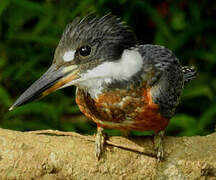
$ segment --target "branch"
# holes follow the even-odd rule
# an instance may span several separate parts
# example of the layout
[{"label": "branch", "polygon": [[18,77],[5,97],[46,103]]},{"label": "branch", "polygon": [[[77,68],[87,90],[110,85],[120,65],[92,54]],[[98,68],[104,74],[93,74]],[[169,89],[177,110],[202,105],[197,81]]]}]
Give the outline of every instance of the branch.
[{"label": "branch", "polygon": [[[153,150],[153,142],[151,137],[136,137],[128,139],[121,137],[111,137],[106,142],[106,148],[102,157],[99,162],[94,155],[94,137],[90,136],[83,136],[79,134],[71,132],[64,132],[48,130],[44,131],[22,132],[0,129],[0,179],[19,179],[23,180],[28,179],[113,179],[201,179],[216,179],[216,133],[202,137],[198,136],[194,137],[166,137],[164,141],[165,151],[165,161],[158,163],[155,157],[155,153]],[[53,136],[47,135],[43,134],[50,134]]]}]

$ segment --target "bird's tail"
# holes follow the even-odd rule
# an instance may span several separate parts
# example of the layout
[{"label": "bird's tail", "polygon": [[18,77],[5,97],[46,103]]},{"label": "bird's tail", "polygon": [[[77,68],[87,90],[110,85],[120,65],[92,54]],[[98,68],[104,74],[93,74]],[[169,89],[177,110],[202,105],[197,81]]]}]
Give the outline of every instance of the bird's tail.
[{"label": "bird's tail", "polygon": [[193,66],[183,66],[182,69],[184,81],[184,83],[190,82],[188,81],[195,79],[197,76],[197,72]]}]

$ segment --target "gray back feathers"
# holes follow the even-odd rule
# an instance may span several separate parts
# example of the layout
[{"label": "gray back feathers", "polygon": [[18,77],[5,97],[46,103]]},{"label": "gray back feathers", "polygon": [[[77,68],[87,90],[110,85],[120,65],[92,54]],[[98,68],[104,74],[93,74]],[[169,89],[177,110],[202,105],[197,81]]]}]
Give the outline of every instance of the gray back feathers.
[{"label": "gray back feathers", "polygon": [[155,45],[143,45],[142,47],[141,45],[139,50],[143,57],[145,62],[144,63],[145,67],[148,64],[153,66],[154,67],[152,72],[154,72],[150,82],[149,83],[151,88],[151,92],[152,98],[154,103],[158,104],[160,107],[160,111],[163,116],[169,118],[173,116],[175,112],[176,106],[178,105],[180,97],[184,84],[184,80],[182,68],[176,56],[168,49],[161,46]]},{"label": "gray back feathers", "polygon": [[144,72],[151,64],[154,67],[152,72],[154,72],[152,78],[147,78],[151,81],[149,83],[151,88],[151,92],[152,98],[154,103],[159,104],[161,113],[164,117],[171,118],[174,114],[177,106],[179,102],[182,90],[183,90],[184,84],[195,78],[197,74],[195,68],[186,66],[182,67],[179,62],[178,58],[168,49],[158,45],[143,45],[139,47],[139,51],[142,55],[144,60]]}]

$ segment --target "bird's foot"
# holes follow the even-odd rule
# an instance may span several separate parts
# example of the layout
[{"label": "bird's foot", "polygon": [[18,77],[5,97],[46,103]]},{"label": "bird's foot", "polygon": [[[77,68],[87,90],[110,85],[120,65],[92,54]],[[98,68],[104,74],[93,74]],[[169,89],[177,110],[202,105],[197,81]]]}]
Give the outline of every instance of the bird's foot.
[{"label": "bird's foot", "polygon": [[105,142],[105,135],[103,131],[104,129],[102,127],[98,127],[97,129],[96,140],[95,138],[95,143],[96,147],[95,145],[96,155],[97,159],[99,160],[103,151],[104,146]]},{"label": "bird's foot", "polygon": [[159,133],[155,134],[154,139],[154,148],[157,152],[157,160],[159,161],[163,160],[164,157],[163,144],[164,131],[160,131]]}]

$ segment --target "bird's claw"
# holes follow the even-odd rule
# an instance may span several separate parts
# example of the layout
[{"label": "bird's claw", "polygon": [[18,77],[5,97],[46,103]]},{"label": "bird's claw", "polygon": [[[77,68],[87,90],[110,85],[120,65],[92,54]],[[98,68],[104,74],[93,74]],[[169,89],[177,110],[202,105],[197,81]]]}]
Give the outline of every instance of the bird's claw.
[{"label": "bird's claw", "polygon": [[163,160],[164,158],[163,141],[162,143],[164,135],[164,131],[160,131],[159,133],[154,136],[154,148],[157,152],[157,159],[159,162]]},{"label": "bird's claw", "polygon": [[103,151],[105,140],[105,136],[103,132],[104,129],[102,127],[98,127],[97,130],[96,138],[95,143],[96,143],[95,146],[96,144],[95,148],[96,148],[95,150],[96,154],[95,154],[98,160],[99,160]]}]

